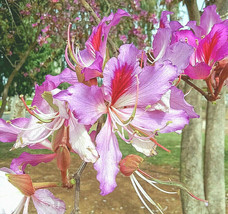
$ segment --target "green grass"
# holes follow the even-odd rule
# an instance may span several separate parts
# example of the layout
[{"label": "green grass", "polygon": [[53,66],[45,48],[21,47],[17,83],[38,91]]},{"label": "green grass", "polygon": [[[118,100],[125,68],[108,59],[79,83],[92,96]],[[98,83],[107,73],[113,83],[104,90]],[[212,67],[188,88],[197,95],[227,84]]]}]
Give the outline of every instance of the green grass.
[{"label": "green grass", "polygon": [[158,147],[157,148],[158,155],[150,157],[146,157],[146,156],[136,151],[132,145],[127,144],[120,139],[118,137],[120,149],[124,157],[129,154],[136,154],[142,157],[148,162],[158,165],[170,165],[177,168],[179,167],[180,147],[181,136],[175,133],[170,133],[168,134],[161,134],[156,138],[159,143],[171,151],[170,153]]}]

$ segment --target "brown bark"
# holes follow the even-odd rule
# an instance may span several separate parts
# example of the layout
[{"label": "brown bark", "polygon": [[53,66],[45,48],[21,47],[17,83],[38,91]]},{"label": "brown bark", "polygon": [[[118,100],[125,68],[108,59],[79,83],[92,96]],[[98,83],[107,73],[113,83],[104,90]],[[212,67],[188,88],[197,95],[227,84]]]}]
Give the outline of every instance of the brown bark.
[{"label": "brown bark", "polygon": [[15,76],[18,72],[25,62],[31,51],[34,47],[36,43],[35,42],[31,44],[28,49],[23,55],[20,60],[20,61],[16,66],[10,75],[6,84],[4,87],[4,88],[2,96],[2,104],[0,110],[0,118],[1,118],[4,112],[6,106],[8,94],[9,88]]},{"label": "brown bark", "polygon": [[225,93],[223,93],[220,100],[216,100],[216,104],[209,102],[207,104],[206,130],[205,145],[205,175],[204,173],[205,191],[206,198],[209,202],[208,209],[209,213],[214,213],[225,214],[225,194],[224,155],[224,151],[225,135],[224,131],[225,123]]},{"label": "brown bark", "polygon": [[[202,122],[200,118],[199,119],[191,119],[189,125],[185,127],[182,133],[181,148],[181,182],[184,183],[189,190],[198,197],[204,199],[204,193],[203,170],[203,156],[202,133]],[[193,199],[186,193],[182,191],[181,194],[182,206],[182,210],[184,214],[199,214],[197,213],[203,214],[207,212],[205,205],[201,202]],[[194,106],[196,112],[201,116],[202,95],[193,89],[186,97],[187,102]],[[186,92],[191,88],[186,84]]]},{"label": "brown bark", "polygon": [[189,18],[189,20],[195,20],[197,23],[198,25],[200,21],[200,15],[197,4],[197,0],[185,0],[185,3],[187,7]]}]

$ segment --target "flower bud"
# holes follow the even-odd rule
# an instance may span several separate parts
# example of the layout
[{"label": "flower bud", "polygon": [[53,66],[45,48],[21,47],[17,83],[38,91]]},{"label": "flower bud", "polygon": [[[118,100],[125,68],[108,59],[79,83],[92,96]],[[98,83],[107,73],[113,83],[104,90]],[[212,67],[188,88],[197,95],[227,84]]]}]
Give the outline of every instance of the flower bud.
[{"label": "flower bud", "polygon": [[135,171],[139,168],[139,165],[144,159],[139,156],[131,154],[131,155],[126,156],[125,158],[120,161],[119,166],[120,164],[120,169],[121,173],[125,175],[125,176],[129,176]]}]

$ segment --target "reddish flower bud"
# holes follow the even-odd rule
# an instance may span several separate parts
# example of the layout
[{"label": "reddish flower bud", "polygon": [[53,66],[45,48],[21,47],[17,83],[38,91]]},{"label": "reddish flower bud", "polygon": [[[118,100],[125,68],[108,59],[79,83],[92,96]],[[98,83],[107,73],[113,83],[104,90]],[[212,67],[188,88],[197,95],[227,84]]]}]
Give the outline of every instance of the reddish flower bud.
[{"label": "reddish flower bud", "polygon": [[135,171],[139,168],[139,165],[144,159],[139,156],[131,154],[131,155],[126,156],[125,158],[120,161],[119,166],[120,164],[120,169],[121,173],[125,175],[125,176],[129,176]]}]

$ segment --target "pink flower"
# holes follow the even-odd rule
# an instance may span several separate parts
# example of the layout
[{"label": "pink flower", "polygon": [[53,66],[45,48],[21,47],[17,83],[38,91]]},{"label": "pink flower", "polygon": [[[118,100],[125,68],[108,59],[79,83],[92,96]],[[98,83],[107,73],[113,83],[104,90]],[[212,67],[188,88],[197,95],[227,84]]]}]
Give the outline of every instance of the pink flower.
[{"label": "pink flower", "polygon": [[174,33],[173,41],[184,41],[193,47],[195,50],[190,59],[190,65],[185,69],[184,73],[193,79],[202,79],[206,81],[211,98],[213,100],[217,99],[217,97],[226,79],[225,76],[226,69],[220,71],[216,73],[216,81],[213,67],[216,67],[216,64],[228,56],[228,25],[226,21],[222,21],[219,16],[216,12],[216,5],[206,7],[202,15],[199,26],[196,25],[196,22],[190,21],[187,26],[191,27],[194,32],[187,30],[182,30]]},{"label": "pink flower", "polygon": [[177,89],[172,86],[171,82],[177,77],[176,68],[167,61],[161,64],[157,64],[154,66],[146,66],[142,68],[139,65],[139,59],[143,53],[132,44],[121,45],[118,58],[112,58],[106,63],[103,74],[103,86],[99,87],[94,85],[90,87],[80,83],[73,85],[66,90],[54,95],[55,99],[68,102],[69,107],[80,123],[87,125],[93,125],[103,114],[107,114],[106,122],[99,133],[96,138],[96,148],[100,157],[93,166],[98,171],[97,178],[100,183],[101,194],[105,195],[113,191],[116,186],[115,178],[119,170],[117,165],[121,159],[122,155],[119,149],[118,143],[115,132],[127,143],[131,144],[140,152],[148,156],[156,154],[155,149],[157,145],[165,149],[155,139],[155,135],[159,132],[163,133],[180,130],[188,123],[189,117],[198,117],[193,110],[191,106],[184,101],[184,95]]},{"label": "pink flower", "polygon": [[120,35],[120,40],[124,42],[122,43],[126,43],[127,41],[127,36],[125,35]]},{"label": "pink flower", "polygon": [[38,23],[34,23],[33,25],[32,23],[32,27],[34,27],[38,26]]},{"label": "pink flower", "polygon": [[[111,13],[108,17],[104,17],[97,27],[94,27],[91,35],[85,44],[87,49],[80,51],[78,46],[74,47],[74,42],[71,43],[70,33],[70,29],[71,25],[69,25],[68,32],[68,44],[66,48],[65,54],[66,60],[71,69],[75,70],[75,66],[77,68],[76,71],[79,70],[78,75],[81,76],[81,71],[84,75],[82,78],[87,81],[102,75],[102,67],[104,63],[106,55],[106,46],[109,30],[110,32],[111,27],[117,25],[123,16],[130,16],[127,12],[119,9],[116,14]],[[68,56],[69,51],[71,58],[74,62],[76,66],[71,62]],[[81,78],[79,78],[79,82],[80,80]]]}]

